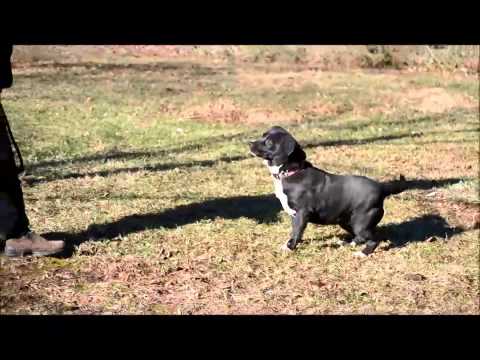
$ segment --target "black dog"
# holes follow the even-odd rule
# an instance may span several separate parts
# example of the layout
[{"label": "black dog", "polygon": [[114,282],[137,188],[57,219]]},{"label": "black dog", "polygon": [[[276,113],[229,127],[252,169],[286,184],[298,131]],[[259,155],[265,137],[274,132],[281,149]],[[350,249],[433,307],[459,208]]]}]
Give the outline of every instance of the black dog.
[{"label": "black dog", "polygon": [[292,218],[292,232],[290,240],[281,248],[285,250],[293,250],[301,239],[308,222],[319,224],[337,224],[353,235],[353,244],[366,244],[365,248],[356,254],[364,256],[371,254],[378,245],[378,240],[374,237],[376,225],[380,222],[384,214],[383,205],[384,199],[391,194],[398,194],[406,189],[406,182],[404,177],[400,175],[400,180],[386,183],[380,183],[362,176],[344,176],[331,174],[314,167],[306,159],[306,155],[294,138],[284,129],[278,126],[274,126],[264,134],[260,140],[250,142],[250,150],[254,155],[264,159],[273,177],[276,197],[281,201],[283,208]]}]

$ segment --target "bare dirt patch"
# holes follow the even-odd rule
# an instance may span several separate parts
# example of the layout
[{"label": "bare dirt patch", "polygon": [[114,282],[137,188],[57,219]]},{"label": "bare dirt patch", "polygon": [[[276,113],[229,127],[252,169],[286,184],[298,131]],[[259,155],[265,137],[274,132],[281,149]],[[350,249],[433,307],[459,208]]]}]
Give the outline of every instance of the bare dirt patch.
[{"label": "bare dirt patch", "polygon": [[258,108],[253,108],[247,109],[241,106],[231,99],[224,98],[211,101],[204,104],[193,106],[184,112],[184,116],[190,119],[204,121],[219,123],[245,123],[247,124],[262,123],[266,124],[274,122],[293,122],[301,119],[301,114],[294,111],[283,111]]},{"label": "bare dirt patch", "polygon": [[480,205],[478,204],[458,203],[452,202],[448,200],[443,199],[439,199],[433,204],[440,214],[448,218],[453,225],[461,227],[470,230],[476,229],[480,228]]},{"label": "bare dirt patch", "polygon": [[282,88],[299,89],[307,83],[313,81],[317,76],[317,71],[311,71],[307,70],[298,72],[289,71],[272,73],[263,71],[256,70],[250,66],[248,69],[245,67],[242,69],[237,70],[237,80],[241,86],[261,88],[267,89],[271,88],[275,89]]},{"label": "bare dirt patch", "polygon": [[456,107],[471,108],[479,105],[471,97],[461,94],[451,94],[442,88],[424,88],[422,89],[417,89],[409,90],[406,94],[402,94],[401,101],[412,108],[421,112],[428,113],[443,113]]}]

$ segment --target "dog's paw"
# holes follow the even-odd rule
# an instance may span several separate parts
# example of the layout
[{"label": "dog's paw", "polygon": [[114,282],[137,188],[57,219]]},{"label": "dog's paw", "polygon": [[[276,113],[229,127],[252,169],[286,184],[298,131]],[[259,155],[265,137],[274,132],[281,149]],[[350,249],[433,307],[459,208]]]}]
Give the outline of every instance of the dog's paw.
[{"label": "dog's paw", "polygon": [[285,243],[281,246],[279,250],[283,253],[290,253],[294,251],[287,246],[288,243],[289,242]]},{"label": "dog's paw", "polygon": [[341,246],[348,246],[349,244],[349,242],[345,240],[339,239],[337,239],[332,242],[336,245]]},{"label": "dog's paw", "polygon": [[285,210],[289,216],[294,217],[295,217],[296,213],[296,211],[289,208],[285,209]]},{"label": "dog's paw", "polygon": [[361,251],[357,251],[353,253],[353,256],[359,258],[366,258],[367,256],[366,254]]}]

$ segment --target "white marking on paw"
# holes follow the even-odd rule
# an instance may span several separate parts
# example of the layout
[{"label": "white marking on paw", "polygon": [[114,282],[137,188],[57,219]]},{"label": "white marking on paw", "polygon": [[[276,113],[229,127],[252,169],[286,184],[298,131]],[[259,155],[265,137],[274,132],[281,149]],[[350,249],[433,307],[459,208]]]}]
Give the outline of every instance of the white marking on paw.
[{"label": "white marking on paw", "polygon": [[293,251],[294,250],[292,250],[287,246],[288,242],[284,244],[280,247],[280,251],[287,253],[289,253]]},{"label": "white marking on paw", "polygon": [[367,257],[367,255],[360,251],[356,251],[358,252],[354,252],[353,255],[355,257],[363,258]]}]

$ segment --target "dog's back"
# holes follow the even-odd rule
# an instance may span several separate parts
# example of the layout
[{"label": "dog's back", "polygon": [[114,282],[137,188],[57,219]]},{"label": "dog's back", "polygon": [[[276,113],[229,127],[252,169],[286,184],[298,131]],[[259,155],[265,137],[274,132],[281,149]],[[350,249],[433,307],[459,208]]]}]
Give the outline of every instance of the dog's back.
[{"label": "dog's back", "polygon": [[403,176],[397,181],[382,183],[363,176],[349,175],[335,175],[314,167],[306,159],[306,154],[294,138],[285,130],[279,127],[274,127],[262,135],[261,139],[251,142],[250,147],[251,153],[264,159],[274,179],[275,193],[282,203],[283,208],[292,216],[292,237],[283,248],[293,250],[298,242],[302,237],[307,223],[311,222],[319,224],[338,224],[354,236],[353,242],[357,244],[366,243],[366,247],[362,253],[366,255],[374,251],[378,243],[374,237],[375,226],[381,221],[384,213],[383,202],[387,196],[398,193],[406,189],[406,184]]}]

